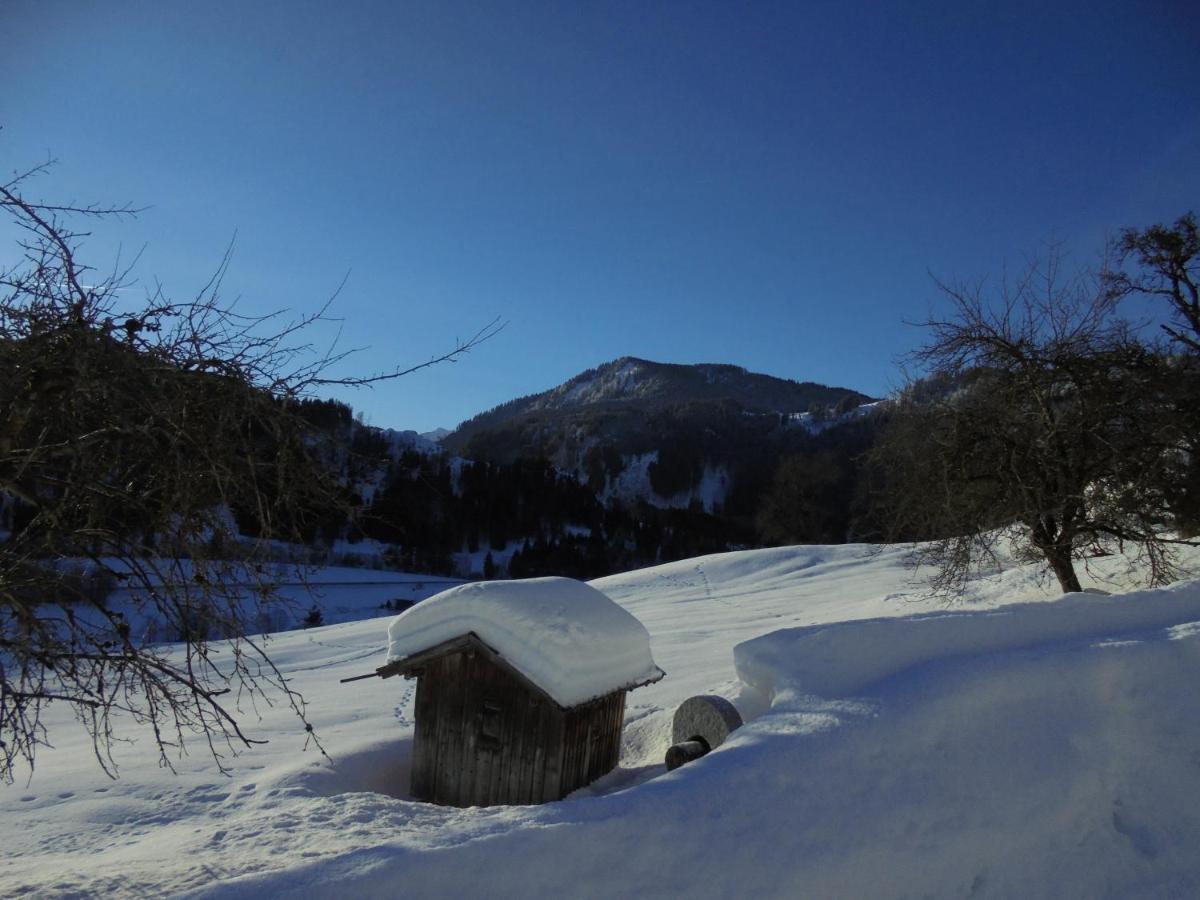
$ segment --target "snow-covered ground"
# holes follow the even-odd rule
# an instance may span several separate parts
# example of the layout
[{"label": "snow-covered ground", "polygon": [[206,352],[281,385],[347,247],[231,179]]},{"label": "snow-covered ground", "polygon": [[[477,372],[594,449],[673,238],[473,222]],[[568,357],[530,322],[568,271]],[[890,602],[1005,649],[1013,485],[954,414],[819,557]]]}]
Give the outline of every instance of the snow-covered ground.
[{"label": "snow-covered ground", "polygon": [[[268,646],[304,697],[331,760],[303,749],[305,733],[283,710],[246,711],[254,733],[272,741],[229,761],[233,774],[223,778],[198,743],[172,774],[157,768],[146,740],[116,750],[122,778],[111,782],[98,771],[85,738],[63,709],[49,723],[56,748],[42,753],[32,779],[0,790],[0,896],[62,896],[347,897],[577,896],[812,897],[986,896],[1007,897],[1200,896],[1200,580],[1126,596],[1081,595],[1054,602],[1053,589],[1027,568],[1011,567],[971,586],[968,603],[951,607],[922,596],[903,566],[902,550],[843,546],[787,548],[716,555],[613,576],[592,583],[643,622],[666,679],[630,694],[619,769],[563,801],[536,807],[442,808],[405,799],[412,735],[413,683],[396,679],[339,684],[338,679],[370,671],[385,660],[386,624],[374,619],[279,635]],[[712,754],[667,774],[662,763],[675,706],[697,693],[720,693],[737,703],[748,723]],[[1106,591],[1129,586],[1124,560],[1115,557],[1094,561]]]},{"label": "snow-covered ground", "polygon": [[[308,611],[314,607],[320,611],[323,623],[332,624],[393,615],[392,608],[401,608],[463,583],[463,579],[439,575],[430,575],[346,566],[323,566],[299,568],[285,564],[276,564],[271,576],[281,602],[272,604],[261,614],[267,621],[257,627],[281,632],[299,627]],[[137,600],[141,588],[116,586],[108,595],[106,604],[109,610],[120,611],[138,634],[160,635],[166,632],[153,607]],[[253,576],[238,577],[235,567],[231,583],[245,583],[245,596],[249,598],[254,582]],[[181,572],[185,577],[192,571],[185,560],[173,577]],[[110,561],[110,565],[120,571],[121,563]]]}]

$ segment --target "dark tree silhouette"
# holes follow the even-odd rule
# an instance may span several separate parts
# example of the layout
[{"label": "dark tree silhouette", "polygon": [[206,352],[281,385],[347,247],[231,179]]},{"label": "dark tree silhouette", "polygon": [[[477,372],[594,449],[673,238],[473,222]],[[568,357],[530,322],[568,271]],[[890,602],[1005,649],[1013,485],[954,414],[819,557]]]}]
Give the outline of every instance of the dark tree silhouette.
[{"label": "dark tree silhouette", "polygon": [[[189,734],[198,734],[222,766],[225,753],[256,742],[240,724],[243,704],[259,700],[290,705],[311,740],[302,701],[273,664],[258,633],[275,618],[278,543],[302,540],[347,499],[326,461],[320,435],[298,411],[301,401],[321,386],[366,384],[406,374],[404,370],[340,379],[327,374],[343,355],[313,354],[303,345],[305,330],[322,318],[322,311],[287,322],[276,316],[246,318],[220,300],[228,253],[210,283],[194,298],[174,301],[158,288],[131,305],[127,272],[96,273],[76,256],[81,234],[71,222],[132,216],[132,208],[65,205],[31,199],[28,188],[45,164],[0,184],[0,208],[20,230],[18,262],[0,273],[0,496],[6,499],[8,534],[0,534],[0,777],[10,781],[19,763],[32,769],[38,747],[49,741],[42,714],[51,703],[68,704],[91,735],[100,766],[113,774],[113,739],[136,722],[148,726],[167,767]],[[498,330],[495,322],[442,356],[412,368],[456,358]],[[100,584],[120,586],[129,594],[131,615],[107,607]],[[254,541],[240,535],[233,517],[253,522]]]},{"label": "dark tree silhouette", "polygon": [[1054,256],[990,299],[979,287],[943,286],[953,315],[927,323],[932,338],[916,359],[955,390],[931,400],[902,399],[872,456],[873,468],[888,489],[884,494],[885,515],[895,536],[934,538],[918,551],[918,560],[935,566],[934,586],[952,592],[974,571],[993,562],[999,543],[1010,539],[1018,553],[1045,562],[1065,592],[1080,590],[1076,561],[1123,545],[1136,547],[1148,562],[1152,584],[1174,577],[1173,548],[1184,541],[1171,535],[1170,492],[1179,482],[1190,442],[1178,376],[1156,351],[1138,340],[1132,327],[1115,315],[1115,298],[1102,279],[1084,275],[1064,277]]},{"label": "dark tree silhouette", "polygon": [[1175,322],[1161,326],[1169,338],[1190,353],[1200,353],[1200,234],[1194,213],[1189,212],[1178,219],[1173,226],[1154,225],[1144,229],[1125,229],[1117,246],[1121,261],[1135,264],[1132,270],[1115,269],[1108,274],[1108,286],[1118,296],[1141,294],[1163,298],[1167,302]]}]

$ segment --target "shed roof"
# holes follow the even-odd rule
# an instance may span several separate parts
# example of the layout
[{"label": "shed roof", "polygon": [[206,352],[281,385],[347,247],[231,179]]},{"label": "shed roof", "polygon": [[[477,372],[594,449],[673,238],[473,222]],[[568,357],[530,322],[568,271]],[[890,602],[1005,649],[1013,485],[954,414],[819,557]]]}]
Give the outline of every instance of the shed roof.
[{"label": "shed roof", "polygon": [[496,651],[509,664],[563,707],[574,706],[599,696],[659,680],[665,674],[653,663],[647,629],[633,616],[600,591],[574,579],[552,577],[515,581],[480,582],[455,587],[420,603],[395,618],[389,626],[388,662],[402,661],[451,640],[472,633]]}]

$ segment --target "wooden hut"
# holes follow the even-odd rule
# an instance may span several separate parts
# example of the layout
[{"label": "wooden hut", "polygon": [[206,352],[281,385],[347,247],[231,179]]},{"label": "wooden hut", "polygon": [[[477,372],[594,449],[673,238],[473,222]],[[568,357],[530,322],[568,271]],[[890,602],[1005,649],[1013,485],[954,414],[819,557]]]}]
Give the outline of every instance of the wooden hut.
[{"label": "wooden hut", "polygon": [[376,673],[417,679],[414,746],[410,791],[414,798],[455,806],[537,803],[560,799],[616,767],[619,755],[626,691],[664,677],[650,656],[648,635],[639,621],[596,589],[570,579],[550,578],[524,581],[486,582],[458,587],[423,602],[396,618],[389,630],[389,662]]}]

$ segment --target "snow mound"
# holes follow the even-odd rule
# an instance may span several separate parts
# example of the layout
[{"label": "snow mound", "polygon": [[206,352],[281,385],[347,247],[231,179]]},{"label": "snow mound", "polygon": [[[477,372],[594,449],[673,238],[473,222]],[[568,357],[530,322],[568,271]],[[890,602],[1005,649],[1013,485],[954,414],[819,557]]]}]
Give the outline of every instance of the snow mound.
[{"label": "snow mound", "polygon": [[[705,758],[632,787],[539,806],[457,811],[354,793],[319,798],[306,812],[314,825],[295,834],[295,815],[268,811],[225,838],[235,847],[259,847],[265,838],[291,856],[290,864],[206,882],[196,896],[229,900],[263,897],[372,897],[393,894],[398,883],[412,896],[470,896],[479,892],[479,873],[487,872],[489,897],[561,896],[599,897],[683,894],[695,897],[1195,897],[1200,886],[1199,717],[1195,684],[1200,668],[1200,629],[1186,623],[1142,631],[1156,616],[1111,619],[1121,640],[1094,640],[1091,628],[1061,631],[1057,640],[1007,625],[1018,646],[997,651],[989,641],[947,659],[933,638],[959,631],[966,620],[997,622],[988,612],[916,617],[897,637],[919,664],[873,684],[870,701],[832,701],[794,694],[779,698],[769,713],[749,722]],[[842,648],[861,661],[879,648],[873,639],[858,647],[849,636],[873,636],[873,621],[851,629]],[[1179,594],[1177,616],[1190,616],[1200,583]],[[1018,610],[1016,623],[1054,622],[1054,618]],[[680,822],[687,822],[687,840],[679,840]],[[1076,606],[1081,597],[1050,605]]]},{"label": "snow mound", "polygon": [[560,706],[570,707],[616,690],[627,689],[660,679],[663,674],[651,657],[649,632],[637,619],[596,588],[568,578],[552,577],[524,580],[469,583],[443,592],[397,616],[388,627],[388,661],[399,661],[471,632],[501,654],[507,662],[548,693]]},{"label": "snow mound", "polygon": [[1014,605],[994,610],[929,613],[900,618],[881,618],[779,630],[734,646],[735,667],[740,679],[771,698],[785,691],[831,698],[856,695],[887,678],[917,666],[948,659],[1063,644],[1086,645],[1200,621],[1200,581],[1188,581],[1167,589],[1114,596],[1083,593],[1068,595],[1057,601]]}]

